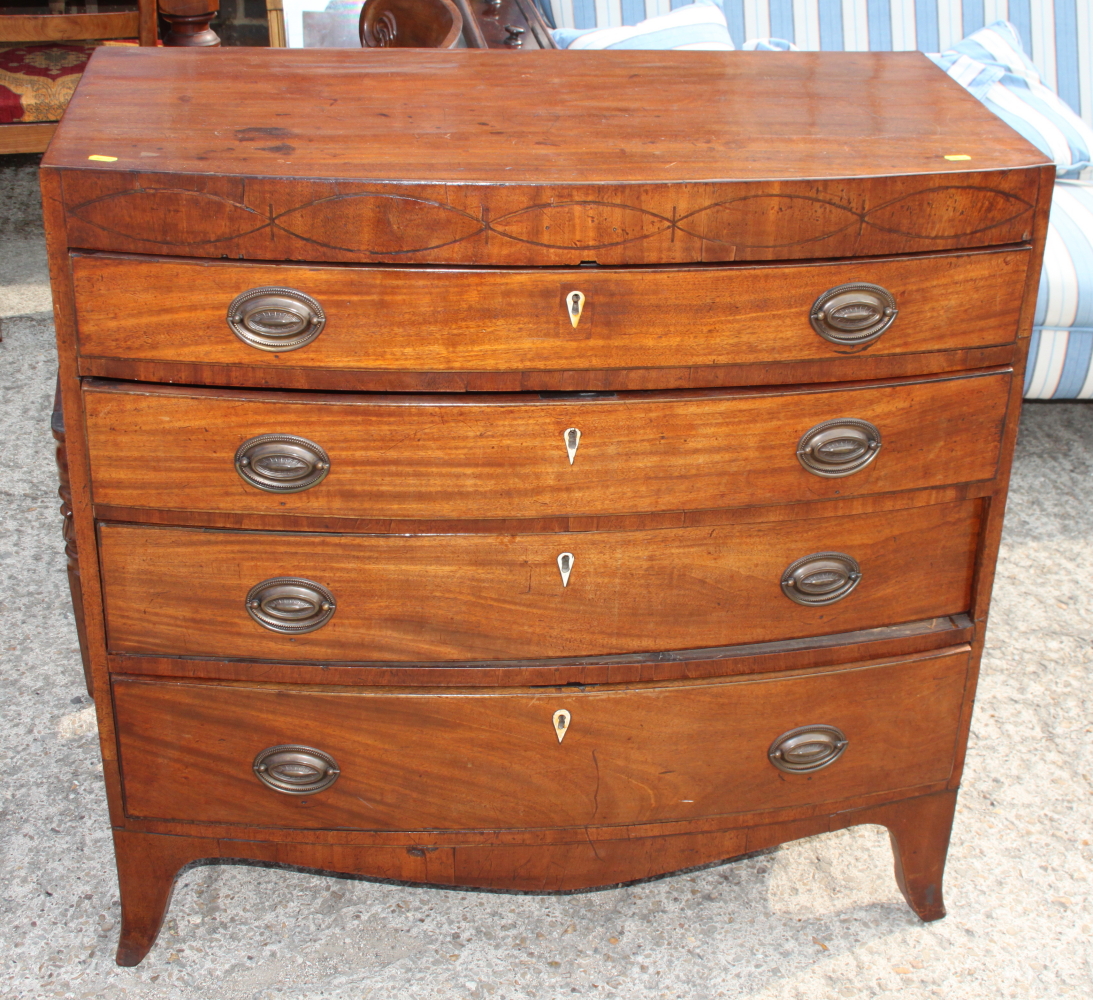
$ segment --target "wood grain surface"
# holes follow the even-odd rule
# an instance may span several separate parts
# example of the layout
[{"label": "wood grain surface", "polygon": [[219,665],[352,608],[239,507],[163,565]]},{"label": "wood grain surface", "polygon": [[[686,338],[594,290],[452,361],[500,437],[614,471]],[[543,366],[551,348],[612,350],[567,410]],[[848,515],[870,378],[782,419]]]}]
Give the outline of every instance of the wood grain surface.
[{"label": "wood grain surface", "polygon": [[[506,53],[483,50],[354,52],[282,49],[251,53],[99,52],[90,63],[44,166],[61,172],[70,246],[230,258],[473,264],[667,263],[838,257],[1008,244],[1029,238],[1041,177],[1053,165],[918,53],[795,53],[772,60],[767,53],[590,52],[576,59],[563,52]],[[225,89],[245,115],[224,111]],[[107,99],[116,112],[106,119],[95,110]],[[313,96],[306,103],[284,99],[300,92]]]},{"label": "wood grain surface", "polygon": [[15,42],[43,43],[110,38],[135,38],[138,34],[141,16],[135,5],[114,4],[105,6],[97,12],[60,14],[35,12],[35,7],[24,8],[28,13],[14,14],[4,11],[2,28],[5,45]]},{"label": "wood grain surface", "polygon": [[[152,947],[166,910],[176,875],[183,866],[196,862],[233,859],[441,886],[456,885],[544,893],[575,890],[638,880],[728,859],[806,837],[863,824],[880,824],[890,830],[898,883],[909,905],[924,921],[943,917],[942,878],[957,792],[944,790],[891,801],[850,806],[803,818],[755,823],[746,827],[665,833],[635,833],[628,827],[581,829],[582,839],[550,844],[491,843],[448,846],[416,842],[421,835],[408,834],[400,844],[377,843],[383,834],[355,834],[345,844],[322,841],[323,832],[293,832],[288,840],[267,827],[262,838],[243,840],[230,827],[222,834],[193,834],[194,824],[169,836],[139,831],[135,822],[113,831],[122,901],[122,927],[116,961],[123,966],[137,965]],[[535,835],[542,840],[551,831],[539,830]],[[434,841],[446,835],[424,834]]]},{"label": "wood grain surface", "polygon": [[790,671],[917,654],[971,642],[976,632],[967,615],[958,615],[817,637],[707,649],[590,657],[478,662],[408,663],[296,663],[114,653],[109,656],[111,673],[163,678],[354,686],[437,687],[441,686],[490,687],[643,683]]},{"label": "wood grain surface", "polygon": [[297,389],[307,391],[386,392],[456,392],[625,391],[771,385],[797,385],[803,383],[894,378],[1012,365],[1029,341],[1021,343],[974,349],[943,350],[907,355],[836,354],[826,359],[775,363],[732,360],[726,365],[653,368],[587,369],[552,371],[464,372],[393,371],[281,367],[83,357],[76,362],[82,376],[174,384]]},{"label": "wood grain surface", "polygon": [[[992,478],[1009,394],[1009,371],[868,386],[615,395],[607,398],[559,399],[530,396],[326,396],[91,383],[84,389],[95,503],[132,507],[379,518],[481,518],[575,516],[783,503],[933,487]],[[236,451],[245,441],[266,434],[292,434],[319,444],[329,456],[331,471],[317,485],[298,493],[270,493],[244,482],[233,464]],[[806,471],[795,455],[801,436],[819,423],[841,417],[872,421],[883,438],[878,457],[861,472],[831,480]],[[572,465],[566,448],[566,432],[573,427],[581,432]]]},{"label": "wood grain surface", "polygon": [[[215,531],[101,524],[100,535],[109,648],[113,651],[283,659],[390,660],[482,660],[628,653],[769,641],[873,627],[962,612],[967,609],[982,503],[976,500],[876,514],[706,528],[502,536],[476,535],[368,536]],[[266,579],[297,576],[329,587],[338,602],[335,616],[318,631],[292,636],[273,633],[253,622],[244,607],[248,590]],[[827,551],[846,552],[859,562],[864,577],[854,593],[827,607],[803,607],[783,596],[780,575],[796,558]],[[557,559],[562,552],[572,553],[574,563],[568,586],[563,587]]]},{"label": "wood grain surface", "polygon": [[0,126],[0,154],[36,152],[43,152],[47,147],[57,127],[57,122],[16,123]]},{"label": "wood grain surface", "polygon": [[[968,661],[966,649],[909,661],[833,670],[789,678],[756,677],[728,682],[683,684],[624,689],[392,693],[162,682],[116,677],[114,687],[127,815],[134,817],[277,826],[397,829],[523,828],[648,823],[837,801],[868,791],[917,787],[948,778]],[[291,796],[264,787],[250,769],[258,752],[284,743],[315,747],[333,756],[342,774],[329,790],[306,796]],[[810,723],[838,726],[850,741],[842,758],[821,771],[804,775],[782,773],[767,760],[768,747],[784,732]],[[551,719],[559,708],[571,712],[569,728],[559,743]]]},{"label": "wood grain surface", "polygon": [[[411,52],[98,51],[42,168],[86,629],[124,912],[119,962],[136,964],[152,944],[179,867],[206,856],[239,858],[437,884],[554,892],[641,878],[865,821],[890,828],[899,885],[922,920],[942,917],[941,875],[967,737],[1055,167],[918,53],[566,53]],[[298,416],[336,459],[319,492],[272,500],[245,487],[225,464],[238,442]],[[322,301],[330,320],[312,346],[278,357],[245,347],[226,330],[227,302],[258,285],[295,285]],[[862,402],[885,436],[879,462],[850,480],[814,480],[785,451],[830,405]],[[901,313],[866,351],[842,354],[812,331],[807,315],[818,294],[845,281],[873,281],[894,291]],[[244,596],[255,582],[290,574],[331,586],[338,610],[321,630],[292,638],[264,630],[247,615]],[[300,801],[263,788],[250,770],[256,751],[296,739],[334,753],[344,773],[329,791]],[[820,609],[790,603],[778,583],[794,558],[841,550],[862,564],[862,584],[842,602]],[[842,760],[811,777],[782,775],[765,758],[772,739],[793,725],[842,725],[851,741]],[[348,393],[525,393],[517,398],[362,397]],[[550,390],[618,392],[614,399],[537,399]],[[141,380],[158,386],[81,386],[81,375]],[[568,466],[560,431],[582,429],[576,463]],[[562,308],[574,289],[587,297],[575,329]],[[549,724],[556,707],[574,713],[564,742]],[[556,565],[561,551],[575,556],[567,588]]]},{"label": "wood grain surface", "polygon": [[652,513],[518,518],[449,519],[338,517],[299,514],[266,514],[139,507],[94,504],[96,520],[166,526],[278,532],[305,532],[394,535],[457,534],[517,535],[562,532],[626,531],[794,521],[803,518],[849,516],[993,497],[997,488],[994,479],[945,487],[921,489],[903,492],[829,498],[770,506],[762,504],[711,509],[665,511]]},{"label": "wood grain surface", "polygon": [[[892,292],[900,311],[895,321],[864,353],[884,357],[991,347],[1014,343],[1028,249],[805,265],[630,269],[589,268],[508,271],[290,266],[77,254],[72,258],[82,356],[282,369],[286,368],[453,372],[642,368],[823,360],[863,351],[834,344],[817,335],[808,320],[815,300],[828,289],[850,282],[877,283]],[[328,317],[322,333],[309,346],[275,354],[249,346],[234,335],[225,320],[230,302],[243,291],[269,286],[294,288],[317,299]],[[565,301],[574,290],[587,296],[578,326],[572,325]]]},{"label": "wood grain surface", "polygon": [[[113,51],[96,53],[46,165],[88,169],[88,144],[108,145],[118,164],[92,168],[109,172],[133,169],[286,177],[535,183],[755,179],[938,174],[960,185],[970,172],[1044,164],[1047,159],[918,53],[795,53],[782,56],[748,52],[598,51],[582,53],[526,52],[516,61],[508,51],[383,51],[281,50],[181,53]],[[221,132],[225,90],[232,91],[235,129]],[[237,129],[279,125],[280,134],[237,136]],[[102,91],[118,114],[96,113]],[[945,153],[970,155],[970,161],[946,161]],[[285,101],[287,94],[308,94],[307,100]],[[160,152],[156,158],[138,158],[148,148]],[[293,148],[269,150],[275,139]]]},{"label": "wood grain surface", "polygon": [[[663,186],[614,183],[555,186],[427,184],[245,178],[68,170],[59,172],[66,204],[69,246],[88,249],[268,260],[516,266],[675,264],[832,258],[949,250],[1020,243],[1029,239],[1042,173],[1054,177],[1054,165],[1042,168],[970,173],[957,177],[888,176],[864,180],[690,182]],[[267,141],[271,129],[241,130],[245,140]]]}]

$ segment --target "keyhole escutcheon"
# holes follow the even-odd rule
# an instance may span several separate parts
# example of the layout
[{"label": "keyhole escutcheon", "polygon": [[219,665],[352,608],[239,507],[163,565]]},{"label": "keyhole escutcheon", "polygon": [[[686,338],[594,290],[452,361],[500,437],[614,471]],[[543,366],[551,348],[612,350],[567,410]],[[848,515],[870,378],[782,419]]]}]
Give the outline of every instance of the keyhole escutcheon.
[{"label": "keyhole escutcheon", "polygon": [[564,552],[557,557],[557,562],[563,583],[563,587],[567,587],[573,567],[574,557],[572,553]]},{"label": "keyhole escutcheon", "polygon": [[572,427],[567,429],[563,432],[563,436],[570,465],[572,466],[580,443],[581,436],[581,432],[578,428]]},{"label": "keyhole escutcheon", "polygon": [[586,298],[583,292],[575,290],[568,293],[566,300],[567,304],[567,310],[572,326],[576,328],[581,318]]},{"label": "keyhole escutcheon", "polygon": [[563,740],[571,721],[571,713],[567,710],[561,709],[554,712],[552,718],[552,722],[559,744]]}]

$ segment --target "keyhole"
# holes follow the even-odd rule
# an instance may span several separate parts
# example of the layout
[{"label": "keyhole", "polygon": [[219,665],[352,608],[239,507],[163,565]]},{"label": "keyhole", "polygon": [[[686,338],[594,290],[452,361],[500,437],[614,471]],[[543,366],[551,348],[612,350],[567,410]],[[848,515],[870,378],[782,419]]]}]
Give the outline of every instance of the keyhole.
[{"label": "keyhole", "polygon": [[578,315],[580,308],[580,300],[579,293],[574,292],[571,297],[571,312],[574,316]]},{"label": "keyhole", "polygon": [[563,572],[568,572],[570,569],[570,557],[567,555],[563,555],[561,559],[561,568]]},{"label": "keyhole", "polygon": [[577,433],[576,429],[570,429],[568,432],[568,443],[570,448],[573,449],[577,447]]},{"label": "keyhole", "polygon": [[564,715],[560,715],[557,724],[559,729],[565,729],[567,725],[567,720]]}]

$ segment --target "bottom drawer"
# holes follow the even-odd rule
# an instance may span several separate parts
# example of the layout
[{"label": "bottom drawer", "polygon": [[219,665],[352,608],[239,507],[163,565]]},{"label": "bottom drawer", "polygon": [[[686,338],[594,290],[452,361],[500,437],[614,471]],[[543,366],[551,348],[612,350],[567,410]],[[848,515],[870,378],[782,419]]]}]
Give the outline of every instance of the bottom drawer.
[{"label": "bottom drawer", "polygon": [[[622,687],[573,689],[367,691],[162,681],[115,677],[114,694],[126,810],[129,817],[300,828],[347,828],[376,830],[511,829],[649,823],[817,804],[946,781],[951,773],[969,657],[967,646],[938,653],[795,675],[754,675],[739,679]],[[267,786],[253,768],[264,750],[283,745],[306,746],[329,756],[339,772],[332,785],[312,794],[290,794]],[[840,731],[847,743],[835,761],[818,770],[794,774],[776,767],[767,755],[776,739],[799,727],[810,727],[806,740],[824,754],[822,725]],[[308,756],[270,759],[266,775],[282,783],[308,779]]]}]

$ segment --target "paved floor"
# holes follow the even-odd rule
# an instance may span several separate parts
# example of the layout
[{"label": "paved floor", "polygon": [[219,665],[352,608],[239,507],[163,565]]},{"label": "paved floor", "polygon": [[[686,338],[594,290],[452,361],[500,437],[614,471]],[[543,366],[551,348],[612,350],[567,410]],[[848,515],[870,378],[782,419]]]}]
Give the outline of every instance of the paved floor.
[{"label": "paved floor", "polygon": [[1093,796],[1093,649],[1093,504],[1093,404],[1031,404],[1025,410],[989,643],[948,867],[946,920],[924,926],[906,909],[893,880],[886,834],[870,826],[790,844],[765,856],[629,888],[559,898],[417,889],[245,866],[193,868],[180,879],[160,942],[141,966],[130,971],[113,966],[119,908],[92,714],[83,692],[62,556],[48,415],[55,369],[51,322],[42,309],[44,272],[33,197],[33,162],[0,158],[0,315],[7,311],[0,348],[0,654],[0,997],[159,998],[183,1000],[542,998],[559,997],[794,1000],[897,997],[901,1000],[1089,997],[1093,989]]}]

